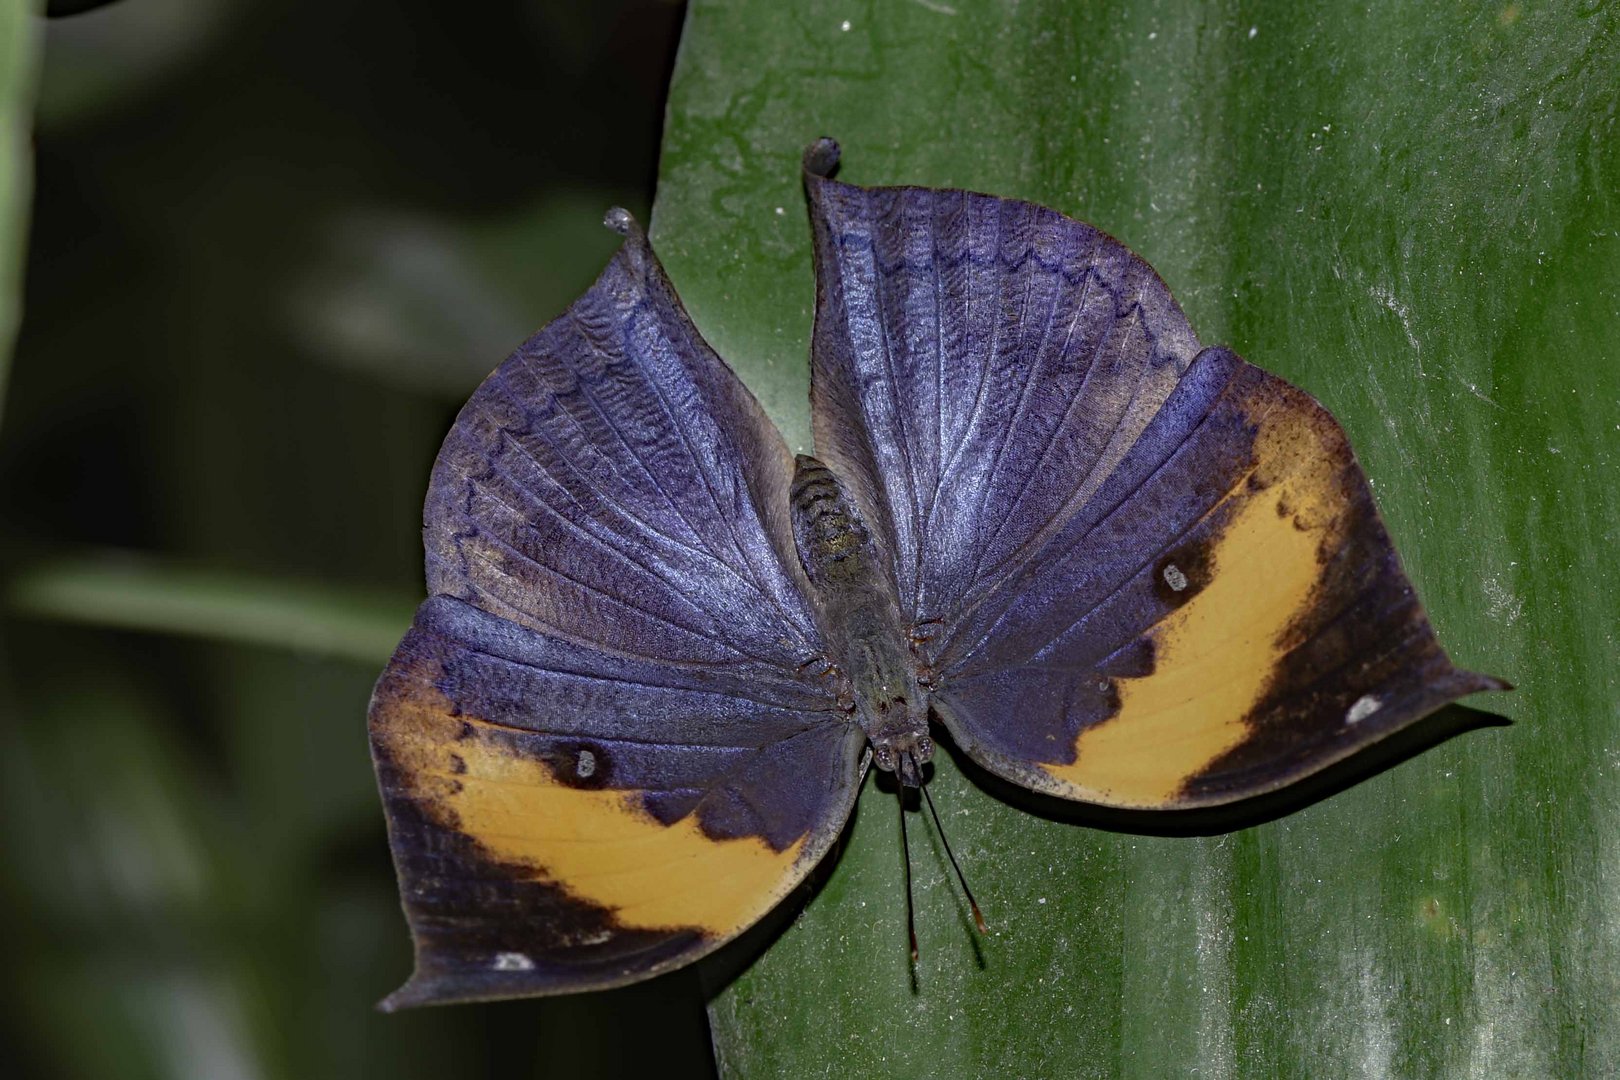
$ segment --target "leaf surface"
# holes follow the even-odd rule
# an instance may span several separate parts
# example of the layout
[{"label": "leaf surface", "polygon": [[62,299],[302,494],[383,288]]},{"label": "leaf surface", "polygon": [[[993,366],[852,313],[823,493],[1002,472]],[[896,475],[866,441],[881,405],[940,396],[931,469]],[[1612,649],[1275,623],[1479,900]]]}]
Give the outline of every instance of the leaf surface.
[{"label": "leaf surface", "polygon": [[798,154],[814,136],[838,138],[850,182],[963,187],[1042,202],[1116,235],[1160,271],[1204,342],[1221,342],[1322,399],[1348,430],[1405,564],[1445,645],[1461,665],[1514,679],[1521,692],[1493,703],[1517,724],[1457,739],[1311,807],[1269,823],[1214,837],[1145,836],[1047,820],[964,779],[944,754],[933,792],[993,930],[977,941],[936,839],[912,818],[921,956],[914,989],[908,973],[895,797],[869,783],[840,862],[788,930],[710,1004],[716,1049],[726,1075],[1592,1075],[1620,1069],[1620,904],[1614,878],[1620,822],[1615,619],[1620,589],[1606,562],[1620,526],[1614,491],[1620,391],[1619,39],[1615,5],[1302,8],[1284,3],[697,2],[691,5],[672,84],[652,237],[697,325],[759,395],[795,449],[808,448],[807,349],[813,295]]}]

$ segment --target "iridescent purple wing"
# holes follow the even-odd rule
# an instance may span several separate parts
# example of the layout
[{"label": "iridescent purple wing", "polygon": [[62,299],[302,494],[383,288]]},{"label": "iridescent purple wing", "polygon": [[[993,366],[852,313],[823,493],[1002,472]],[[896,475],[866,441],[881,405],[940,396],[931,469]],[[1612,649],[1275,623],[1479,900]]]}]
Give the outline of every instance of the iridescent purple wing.
[{"label": "iridescent purple wing", "polygon": [[824,178],[836,161],[836,145],[824,140],[807,151],[806,175],[815,239],[819,296],[813,346],[812,399],[817,450],[844,474],[872,520],[889,523],[901,607],[923,620],[958,614],[1030,562],[1055,526],[1094,495],[1160,408],[1200,348],[1180,309],[1152,270],[1111,237],[1034,204],[965,192],[911,187],[861,188]]},{"label": "iridescent purple wing", "polygon": [[1004,778],[1063,797],[1140,809],[1188,807],[1239,800],[1292,782],[1372,744],[1460,695],[1506,684],[1455,669],[1439,646],[1399,564],[1341,429],[1311,397],[1221,349],[1203,349],[1164,284],[1144,261],[1100,231],[1033,204],[953,190],[857,187],[830,180],[838,147],[824,139],[805,154],[819,282],[811,385],[818,453],[849,482],[868,519],[880,523],[902,607],[916,625],[919,660],[933,678],[935,710],[967,752]]},{"label": "iridescent purple wing", "polygon": [[643,236],[629,224],[629,239],[588,293],[492,373],[467,402],[446,439],[434,468],[424,514],[428,592],[463,599],[521,625],[613,650],[679,663],[771,672],[796,666],[821,651],[786,515],[792,456],[752,395],[696,332]]},{"label": "iridescent purple wing", "polygon": [[370,711],[370,733],[405,907],[417,945],[417,973],[388,1006],[593,989],[641,979],[699,957],[752,924],[810,870],[842,828],[858,786],[864,737],[806,661],[822,652],[786,521],[792,456],[753,398],[695,332],[640,232],[621,218],[630,238],[589,293],[499,367],[473,395],[447,437],[431,478],[424,529],[430,595],[379,682]]}]

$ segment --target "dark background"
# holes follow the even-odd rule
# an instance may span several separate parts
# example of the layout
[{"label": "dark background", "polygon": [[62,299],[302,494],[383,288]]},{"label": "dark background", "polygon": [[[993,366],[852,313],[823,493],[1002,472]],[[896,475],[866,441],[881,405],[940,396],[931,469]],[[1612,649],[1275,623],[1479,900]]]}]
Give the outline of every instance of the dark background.
[{"label": "dark background", "polygon": [[616,240],[598,226],[603,209],[620,202],[644,218],[652,195],[664,92],[681,20],[679,4],[654,0],[503,3],[126,0],[46,27],[25,315],[0,431],[0,658],[3,964],[0,1039],[27,1076],[190,1077],[705,1074],[710,1066],[700,995],[689,973],[616,994],[379,1015],[370,1006],[407,976],[410,958],[365,744],[363,712],[373,679],[421,593],[420,506],[432,457],[461,400],[514,344],[558,312],[597,272]]}]

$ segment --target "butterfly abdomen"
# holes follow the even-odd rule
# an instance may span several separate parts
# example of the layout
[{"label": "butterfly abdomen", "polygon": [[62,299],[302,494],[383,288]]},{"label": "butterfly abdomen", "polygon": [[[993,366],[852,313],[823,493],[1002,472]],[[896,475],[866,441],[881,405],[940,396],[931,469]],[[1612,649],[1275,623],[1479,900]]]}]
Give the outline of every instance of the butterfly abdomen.
[{"label": "butterfly abdomen", "polygon": [[790,494],[795,536],[801,560],[807,575],[818,587],[836,589],[841,586],[865,588],[876,575],[870,534],[834,473],[815,458],[798,454]]},{"label": "butterfly abdomen", "polygon": [[800,558],[809,582],[831,661],[850,679],[858,718],[875,745],[879,767],[892,770],[908,753],[907,782],[919,782],[918,768],[932,751],[926,740],[927,706],[916,676],[894,587],[884,571],[873,538],[838,476],[817,459],[798,455],[790,493],[791,514]]}]

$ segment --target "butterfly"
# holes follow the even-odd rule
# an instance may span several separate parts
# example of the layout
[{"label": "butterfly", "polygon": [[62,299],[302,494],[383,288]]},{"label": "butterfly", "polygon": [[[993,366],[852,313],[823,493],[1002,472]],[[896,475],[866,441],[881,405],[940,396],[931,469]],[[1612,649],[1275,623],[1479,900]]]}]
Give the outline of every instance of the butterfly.
[{"label": "butterfly", "polygon": [[753,925],[805,877],[838,838],[871,764],[920,787],[936,721],[978,766],[1037,793],[1111,807],[1170,811],[1231,803],[1283,788],[1390,737],[1451,700],[1508,684],[1451,664],[1404,574],[1342,429],[1310,395],[1196,336],[1166,286],[1142,259],[1097,229],[1031,203],[956,190],[854,186],[833,179],[840,149],[824,138],[804,154],[817,280],[811,391],[816,457],[793,455],[751,394],[693,326],[643,234],[623,210],[607,216],[626,241],[591,289],[490,374],[460,412],[434,464],[423,518],[428,594],[374,690],[368,725],[401,891],[416,947],[416,973],[383,1007],[594,990],[647,978],[698,959]]}]

